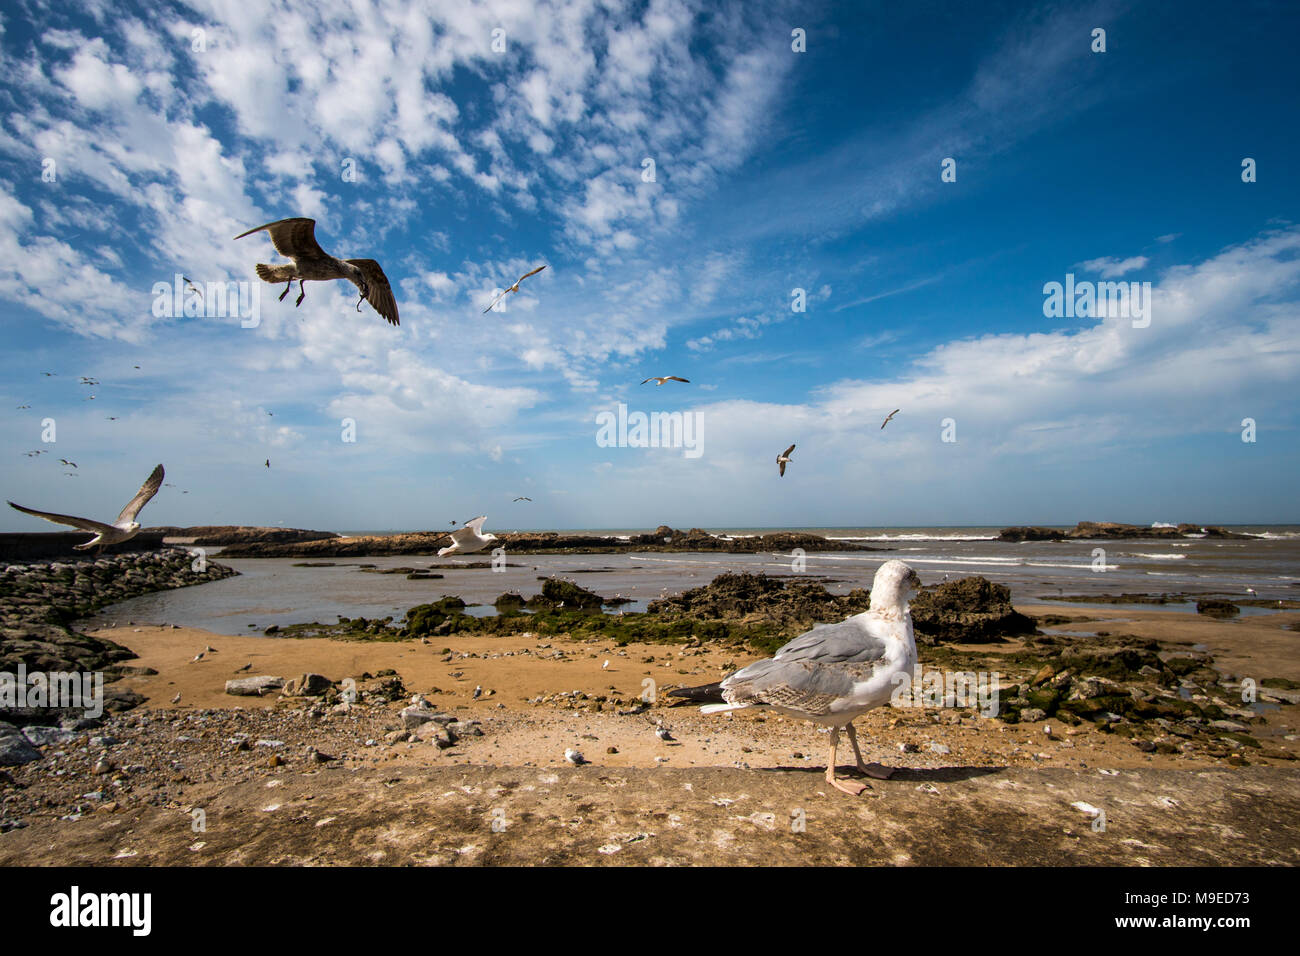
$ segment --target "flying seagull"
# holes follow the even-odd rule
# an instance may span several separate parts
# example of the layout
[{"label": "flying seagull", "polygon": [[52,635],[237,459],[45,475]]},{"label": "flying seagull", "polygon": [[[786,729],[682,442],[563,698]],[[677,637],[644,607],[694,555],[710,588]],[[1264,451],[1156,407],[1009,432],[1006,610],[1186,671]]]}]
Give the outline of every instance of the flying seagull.
[{"label": "flying seagull", "polygon": [[902,561],[890,560],[881,565],[872,582],[870,608],[839,623],[818,625],[780,648],[772,658],[757,661],[715,684],[669,691],[669,695],[697,702],[721,701],[701,707],[703,715],[761,707],[830,727],[830,750],[826,776],[827,783],[850,795],[859,796],[867,787],[835,777],[837,747],[841,728],[845,729],[855,754],[857,770],[876,779],[887,779],[893,771],[878,764],[864,764],[852,721],[869,710],[889,703],[900,675],[911,675],[918,660],[908,600],[920,585],[918,574]]},{"label": "flying seagull", "polygon": [[79,384],[88,385],[90,386],[99,385],[99,380],[82,376],[80,379]]},{"label": "flying seagull", "polygon": [[141,526],[135,520],[139,513],[158,491],[163,482],[164,474],[163,464],[158,464],[130,502],[125,506],[112,525],[89,519],[34,510],[9,502],[10,506],[18,510],[55,523],[65,524],[95,534],[94,538],[86,543],[73,546],[77,550],[87,550],[97,545],[101,553],[104,547],[132,539],[139,531]]},{"label": "flying seagull", "polygon": [[896,409],[889,414],[880,427],[883,431],[883,429],[901,409]]},{"label": "flying seagull", "polygon": [[269,469],[270,465],[269,458],[265,461],[265,467]]},{"label": "flying seagull", "polygon": [[28,404],[24,404],[17,407],[18,410],[30,409],[32,405]]},{"label": "flying seagull", "polygon": [[60,457],[59,461],[63,464],[70,467],[77,468],[77,464],[69,460]]},{"label": "flying seagull", "polygon": [[377,313],[391,324],[399,325],[398,310],[389,281],[378,262],[372,259],[339,259],[326,253],[319,245],[314,237],[315,219],[298,217],[268,223],[238,235],[236,240],[263,230],[267,231],[277,252],[293,261],[292,265],[272,266],[260,263],[255,267],[258,277],[269,283],[287,282],[286,288],[279,298],[283,300],[290,290],[293,281],[299,281],[300,294],[294,305],[299,306],[305,297],[304,282],[348,279],[360,289],[361,297],[356,305],[359,312],[361,300],[369,302]]},{"label": "flying seagull", "polygon": [[[193,290],[199,297],[201,299],[203,298],[202,291],[187,276],[182,275],[182,279],[185,281],[187,288]],[[135,368],[139,368],[139,366],[135,366]]]},{"label": "flying seagull", "polygon": [[529,497],[525,496],[520,496],[513,499],[514,502],[523,501],[527,501],[531,502],[533,500]]},{"label": "flying seagull", "polygon": [[520,277],[513,285],[503,290],[484,311],[484,314],[492,310],[495,306],[506,294],[519,291],[519,285],[523,280],[540,272],[546,268],[545,264]]},{"label": "flying seagull", "polygon": [[639,383],[643,385],[651,381],[655,381],[658,386],[662,386],[669,381],[674,381],[684,383],[689,383],[689,380],[676,376],[670,376],[662,377],[652,376]]},{"label": "flying seagull", "polygon": [[776,460],[779,466],[779,475],[783,477],[785,473],[786,465],[791,459],[790,456],[796,446],[792,443],[784,452],[777,456]]},{"label": "flying seagull", "polygon": [[492,534],[483,535],[482,528],[487,516],[480,516],[466,522],[462,528],[450,534],[453,544],[438,551],[437,556],[441,557],[449,554],[460,553],[472,553],[482,551],[493,541],[497,540],[496,536]]}]

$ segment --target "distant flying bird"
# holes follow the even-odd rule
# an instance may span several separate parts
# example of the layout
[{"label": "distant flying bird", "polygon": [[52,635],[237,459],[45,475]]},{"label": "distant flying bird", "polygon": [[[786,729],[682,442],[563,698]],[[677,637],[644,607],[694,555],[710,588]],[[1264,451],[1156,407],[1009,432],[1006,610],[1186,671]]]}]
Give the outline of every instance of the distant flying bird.
[{"label": "distant flying bird", "polygon": [[164,476],[163,466],[159,463],[132,499],[123,509],[113,524],[107,524],[89,519],[34,510],[9,502],[10,506],[18,510],[55,523],[65,524],[95,534],[94,538],[83,544],[73,546],[77,550],[87,550],[98,545],[101,552],[104,547],[132,539],[139,531],[141,526],[135,520],[140,511],[158,491],[162,484]]},{"label": "distant flying bird", "polygon": [[41,374],[46,377],[56,376],[58,374],[52,372],[42,371]]},{"label": "distant flying bird", "polygon": [[96,396],[92,395],[91,395],[84,399],[83,400],[83,401],[87,401],[94,400]]},{"label": "distant flying bird", "polygon": [[674,381],[684,383],[689,383],[689,380],[676,376],[670,376],[662,377],[652,376],[639,383],[643,385],[651,381],[655,381],[658,386],[662,386],[669,381]]},{"label": "distant flying bird", "polygon": [[76,463],[60,457],[59,461],[63,464],[70,467],[77,468]]},{"label": "distant flying bird", "polygon": [[79,384],[87,385],[92,386],[99,384],[98,380],[82,376],[80,379]]},{"label": "distant flying bird", "polygon": [[32,405],[28,404],[24,404],[17,407],[18,410],[30,409]]},{"label": "distant flying bird", "polygon": [[901,409],[896,409],[889,414],[880,427],[883,431],[883,429]]},{"label": "distant flying bird", "polygon": [[265,467],[269,469],[270,465],[269,458],[265,461]]},{"label": "distant flying bird", "polygon": [[492,534],[482,534],[482,528],[487,516],[479,516],[465,523],[464,527],[450,534],[453,544],[438,551],[436,555],[440,557],[456,553],[472,553],[484,550],[491,542],[497,540],[496,536]]},{"label": "distant flying bird", "polygon": [[27,457],[31,457],[38,456],[42,454],[46,453],[45,450],[35,450],[24,453]]},{"label": "distant flying bird", "polygon": [[484,311],[484,314],[491,311],[495,306],[506,294],[519,291],[519,283],[525,279],[534,275],[544,270],[547,265],[542,265],[520,277],[513,285],[508,287],[502,291]]},{"label": "distant flying bird", "polygon": [[118,420],[118,416],[108,416],[105,420],[114,421]]},{"label": "distant flying bird", "polygon": [[[185,281],[187,288],[193,290],[202,300],[202,290],[197,287],[187,276],[182,275],[182,279]],[[139,365],[134,367],[139,368]]]},{"label": "distant flying bird", "polygon": [[779,466],[779,475],[784,476],[787,463],[791,461],[790,456],[796,446],[792,443],[784,452],[777,456],[776,460]]},{"label": "distant flying bird", "polygon": [[527,501],[531,502],[533,500],[529,497],[521,496],[513,499],[514,502],[523,501]]},{"label": "distant flying bird", "polygon": [[325,252],[314,237],[315,219],[297,217],[268,223],[238,235],[236,240],[263,230],[267,231],[277,252],[293,261],[292,265],[271,266],[259,263],[256,267],[258,277],[269,283],[287,282],[286,287],[278,299],[283,300],[290,290],[293,281],[299,281],[300,294],[294,305],[299,306],[305,297],[304,281],[322,281],[345,279],[357,285],[361,295],[356,307],[359,312],[361,300],[368,301],[376,312],[391,324],[399,325],[398,310],[389,281],[378,262],[372,259],[339,259]]}]

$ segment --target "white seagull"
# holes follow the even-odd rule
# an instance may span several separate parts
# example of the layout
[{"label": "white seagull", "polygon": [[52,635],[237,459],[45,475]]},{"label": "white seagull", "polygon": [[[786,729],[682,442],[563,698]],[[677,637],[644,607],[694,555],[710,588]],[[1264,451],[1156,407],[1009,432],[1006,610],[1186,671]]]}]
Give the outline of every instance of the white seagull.
[{"label": "white seagull", "polygon": [[651,381],[655,381],[658,386],[662,386],[669,381],[673,381],[690,384],[688,379],[676,376],[668,376],[664,377],[652,376],[639,383],[643,385]]},{"label": "white seagull", "polygon": [[518,278],[514,284],[506,288],[500,292],[484,312],[485,314],[493,309],[496,305],[506,294],[519,291],[519,285],[523,280],[532,276],[544,270],[547,265],[542,265]]},{"label": "white seagull", "polygon": [[669,695],[701,702],[720,701],[700,708],[705,715],[760,707],[830,727],[830,750],[825,781],[843,792],[856,796],[867,788],[862,784],[838,779],[835,775],[837,745],[841,728],[845,729],[855,752],[857,770],[876,779],[887,779],[893,771],[880,765],[863,762],[852,721],[869,710],[889,703],[899,675],[911,676],[918,657],[907,601],[920,586],[918,574],[902,561],[889,560],[879,568],[872,582],[870,608],[839,623],[819,625],[780,648],[772,658],[760,660],[730,675],[718,684],[668,691]]},{"label": "white seagull", "polygon": [[465,523],[464,527],[456,531],[450,533],[453,544],[436,552],[439,557],[459,553],[474,553],[486,549],[490,543],[497,540],[496,536],[492,534],[483,535],[482,528],[487,516],[479,516]]},{"label": "white seagull", "polygon": [[15,509],[55,523],[63,524],[96,534],[94,538],[83,544],[73,546],[77,550],[87,550],[98,545],[101,552],[103,548],[131,539],[139,532],[141,525],[134,520],[142,509],[158,491],[163,482],[164,469],[162,464],[158,464],[133,498],[122,510],[113,524],[107,524],[89,519],[39,511],[8,502]]}]

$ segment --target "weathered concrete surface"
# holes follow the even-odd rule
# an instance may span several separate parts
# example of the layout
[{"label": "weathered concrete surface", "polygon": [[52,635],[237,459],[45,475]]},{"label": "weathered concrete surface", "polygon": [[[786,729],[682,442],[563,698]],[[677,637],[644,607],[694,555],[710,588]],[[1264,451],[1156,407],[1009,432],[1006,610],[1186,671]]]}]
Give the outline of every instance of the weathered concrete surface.
[{"label": "weathered concrete surface", "polygon": [[[542,768],[473,766],[419,769],[324,767],[313,772],[268,773],[263,779],[191,796],[206,812],[206,832],[194,832],[188,807],[97,812],[75,821],[43,820],[0,836],[0,864],[295,865],[329,864],[826,865],[865,864],[968,865],[994,864],[1247,865],[1300,863],[1300,770],[1256,767],[1200,770],[1125,769],[1112,776],[1094,770],[966,768],[906,770],[856,799],[830,791],[816,770]],[[1073,801],[1083,801],[1106,811],[1106,831],[1097,833]],[[792,813],[805,814],[805,833],[791,832]]]}]

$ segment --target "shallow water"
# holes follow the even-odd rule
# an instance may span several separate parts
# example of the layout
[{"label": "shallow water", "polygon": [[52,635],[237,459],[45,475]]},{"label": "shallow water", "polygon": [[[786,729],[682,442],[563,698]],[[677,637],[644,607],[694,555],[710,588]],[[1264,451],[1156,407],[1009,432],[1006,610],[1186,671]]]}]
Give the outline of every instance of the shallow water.
[{"label": "shallow water", "polygon": [[[242,575],[198,587],[147,595],[100,611],[93,623],[157,622],[194,626],[226,634],[247,634],[271,626],[315,621],[332,624],[339,616],[400,619],[410,606],[458,594],[478,614],[493,614],[492,601],[509,590],[528,597],[540,591],[542,577],[563,575],[604,596],[633,599],[616,610],[643,611],[650,600],[703,585],[725,571],[796,575],[791,556],[749,555],[635,553],[509,556],[505,570],[440,568],[443,579],[407,580],[404,575],[363,573],[356,564],[424,569],[450,560],[410,556],[337,559],[334,567],[293,567],[300,559],[226,559]],[[998,529],[805,529],[890,551],[807,553],[802,575],[831,579],[826,585],[834,594],[868,586],[882,561],[897,557],[915,567],[925,584],[977,574],[1010,587],[1015,602],[1057,604],[1063,614],[1108,610],[1122,612],[1161,610],[1176,614],[1195,613],[1195,602],[1168,605],[1088,604],[1055,601],[1057,595],[1190,592],[1245,599],[1251,586],[1263,600],[1300,599],[1300,528],[1251,529],[1270,536],[1244,540],[1185,539],[1171,542],[1031,542],[1012,544],[992,540]],[[1105,548],[1106,571],[1094,570],[1094,548]],[[1242,607],[1242,618],[1272,612],[1267,608]],[[755,529],[732,529],[731,534],[761,533]],[[472,555],[462,563],[483,562],[483,555]],[[208,552],[220,562],[219,548]]]}]

